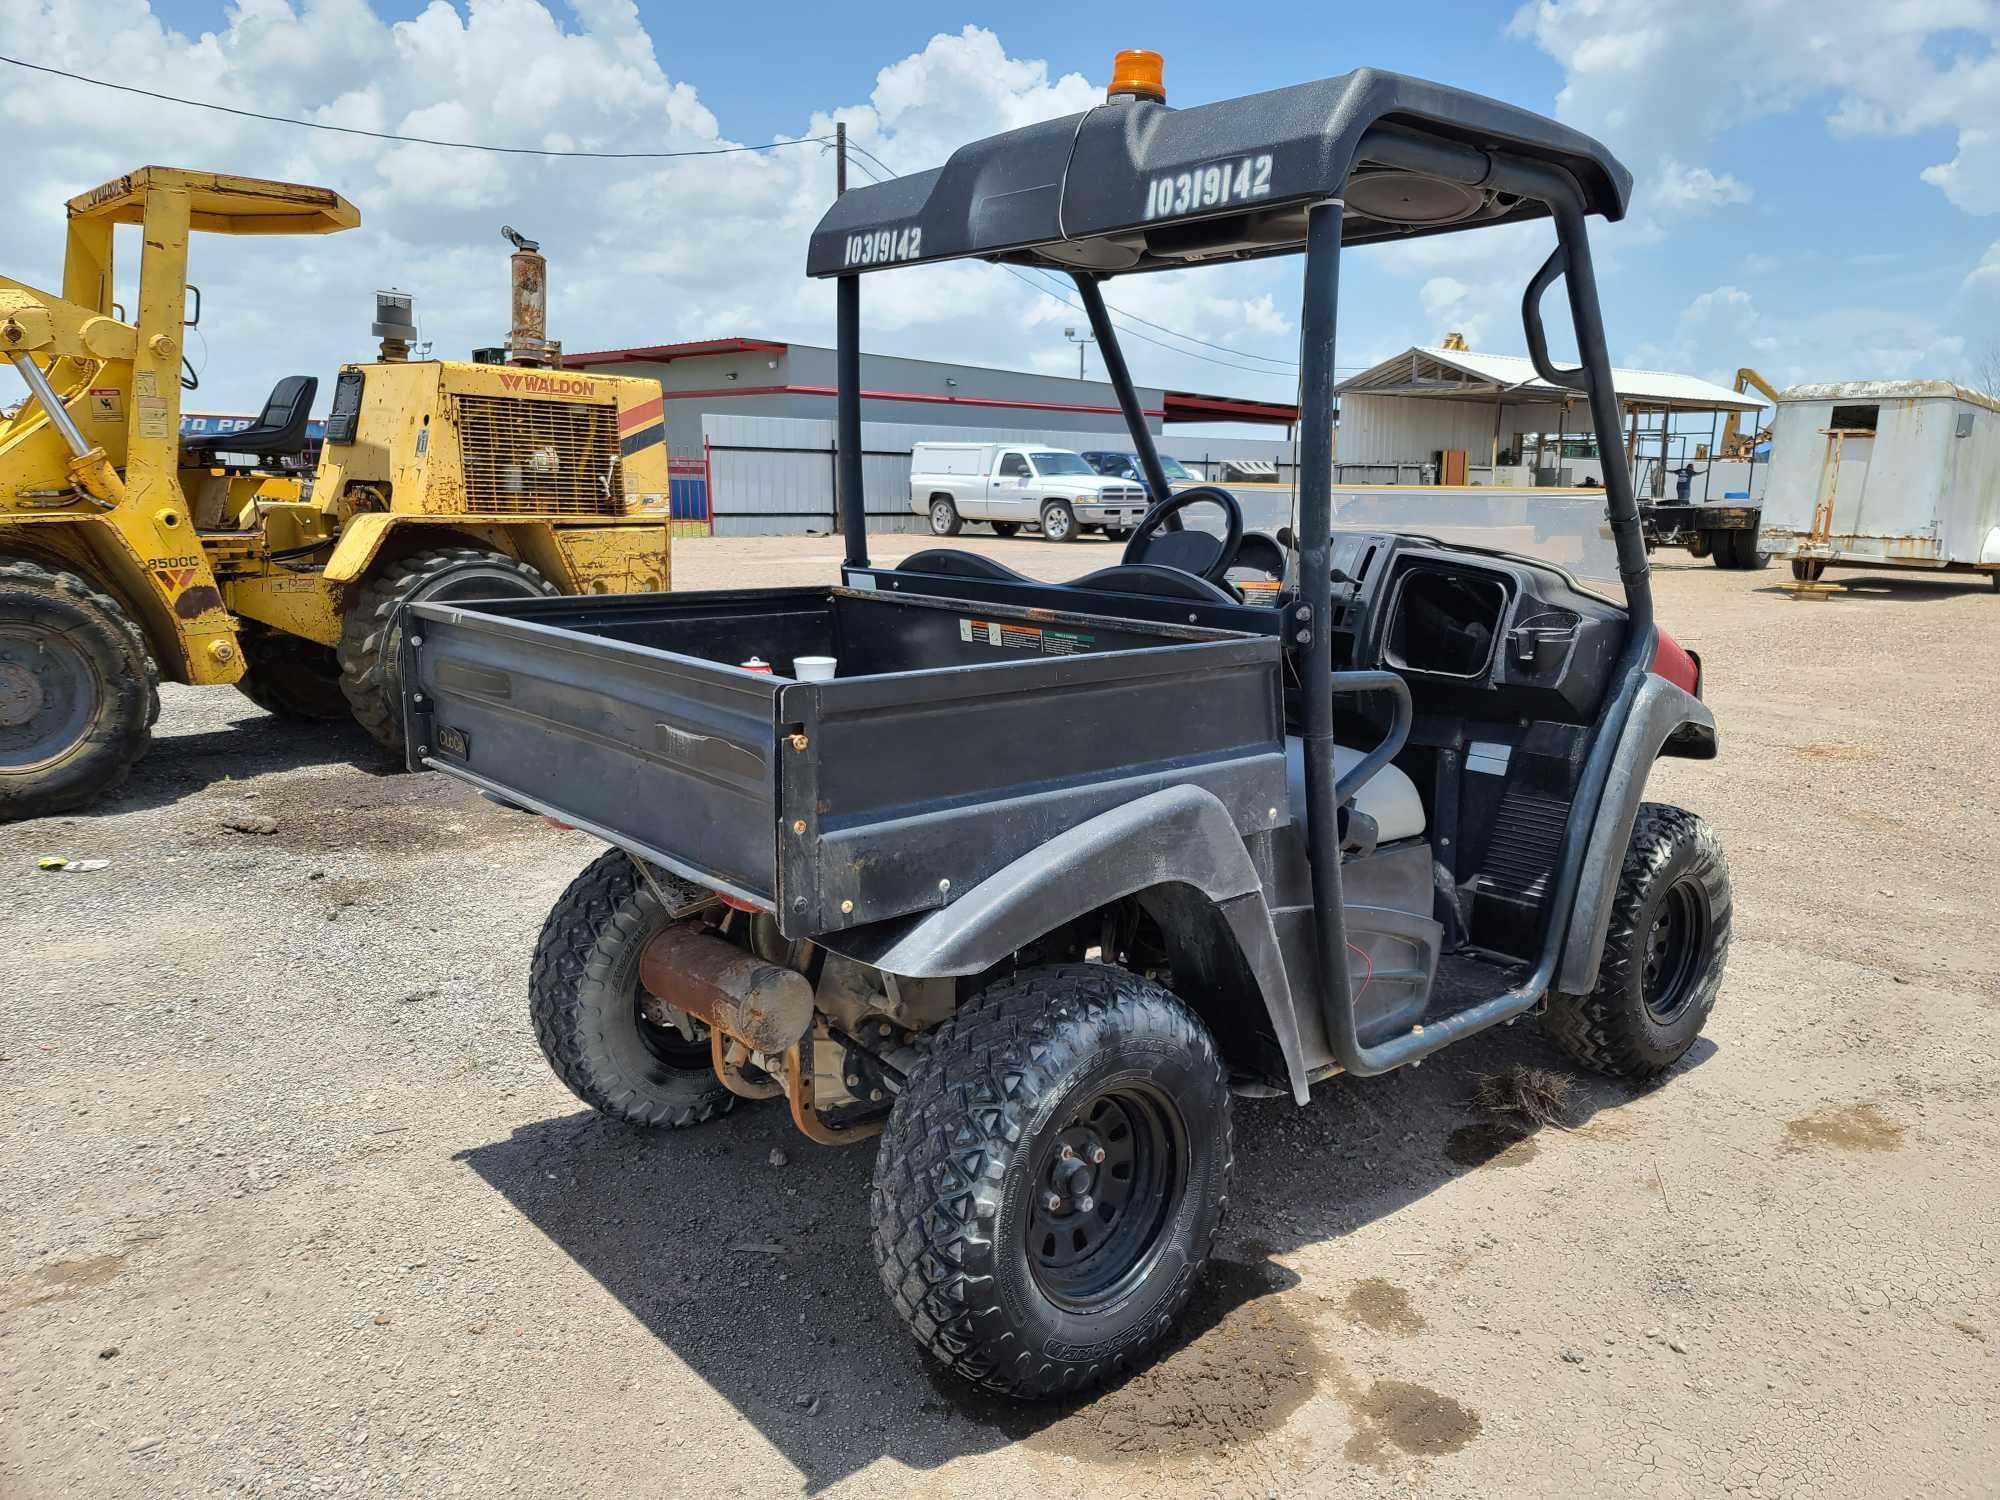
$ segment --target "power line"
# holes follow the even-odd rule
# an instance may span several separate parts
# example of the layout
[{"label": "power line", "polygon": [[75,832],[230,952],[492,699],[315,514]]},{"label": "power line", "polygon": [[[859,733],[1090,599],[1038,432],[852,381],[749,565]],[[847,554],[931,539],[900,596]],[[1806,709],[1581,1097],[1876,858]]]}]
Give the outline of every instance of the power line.
[{"label": "power line", "polygon": [[[1220,359],[1175,346],[1126,326],[1121,326],[1120,331],[1130,337],[1183,357],[1245,372],[1273,378],[1281,378],[1285,372],[1271,370]],[[1078,311],[1086,311],[1081,305],[1050,285],[1035,279],[1013,266],[1002,263],[1000,267],[1034,290]]]},{"label": "power line", "polygon": [[0,54],[0,62],[29,71],[160,101],[254,120],[371,139],[496,154],[608,160],[661,160],[768,151],[785,147],[825,142],[832,137],[816,136],[777,141],[761,145],[742,145],[675,151],[591,151],[505,146],[404,135],[259,112],[207,101],[179,97],[74,73]]},{"label": "power line", "polygon": [[[1119,317],[1153,328],[1174,338],[1231,354],[1269,361],[1284,368],[1273,370],[1216,358],[1173,345],[1139,332],[1129,326],[1123,326],[1121,331],[1134,338],[1177,355],[1248,373],[1277,377],[1299,370],[1297,364],[1239,350],[1194,337],[1107,304],[1108,310]],[[1034,279],[1020,269],[1001,263],[1001,268],[1041,294],[1049,296],[1074,310],[1085,311],[1080,304],[1073,301],[1053,284]],[[874,154],[859,146],[849,137],[849,153],[857,152],[893,175],[893,171]],[[884,181],[865,165],[856,165],[873,183]]]}]

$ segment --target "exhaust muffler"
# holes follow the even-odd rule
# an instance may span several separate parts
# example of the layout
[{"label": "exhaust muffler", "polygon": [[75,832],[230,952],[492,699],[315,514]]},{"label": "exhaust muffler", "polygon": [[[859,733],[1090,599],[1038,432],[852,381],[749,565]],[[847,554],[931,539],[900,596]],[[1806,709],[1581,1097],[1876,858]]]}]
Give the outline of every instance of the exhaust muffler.
[{"label": "exhaust muffler", "polygon": [[756,1051],[774,1057],[795,1046],[813,1025],[814,995],[810,980],[796,970],[766,960],[733,945],[698,922],[681,922],[668,925],[648,943],[640,955],[639,976],[650,994]]}]

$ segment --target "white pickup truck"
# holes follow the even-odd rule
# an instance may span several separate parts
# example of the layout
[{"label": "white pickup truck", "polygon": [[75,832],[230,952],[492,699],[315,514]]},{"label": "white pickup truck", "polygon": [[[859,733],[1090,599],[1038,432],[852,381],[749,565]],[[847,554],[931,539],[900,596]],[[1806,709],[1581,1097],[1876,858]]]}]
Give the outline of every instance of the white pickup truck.
[{"label": "white pickup truck", "polygon": [[1130,533],[1149,508],[1146,489],[1123,478],[1099,475],[1078,453],[1031,444],[920,442],[913,446],[910,493],[913,513],[927,517],[931,532],[939,536],[957,535],[964,521],[987,521],[1002,538],[1015,535],[1023,526],[1038,525],[1046,541],[1070,542],[1083,530],[1099,530],[1114,541]]}]

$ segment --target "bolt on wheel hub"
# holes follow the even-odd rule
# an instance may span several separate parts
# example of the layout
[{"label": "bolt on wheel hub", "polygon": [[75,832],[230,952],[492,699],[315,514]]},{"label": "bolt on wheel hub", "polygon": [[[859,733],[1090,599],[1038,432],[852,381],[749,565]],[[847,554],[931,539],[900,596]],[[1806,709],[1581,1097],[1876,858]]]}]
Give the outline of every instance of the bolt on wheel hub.
[{"label": "bolt on wheel hub", "polygon": [[1172,1109],[1150,1089],[1123,1089],[1084,1100],[1045,1150],[1031,1197],[1027,1247],[1035,1279],[1052,1299],[1073,1310],[1088,1311],[1117,1301],[1151,1261],[1181,1190],[1185,1165],[1184,1138]]}]

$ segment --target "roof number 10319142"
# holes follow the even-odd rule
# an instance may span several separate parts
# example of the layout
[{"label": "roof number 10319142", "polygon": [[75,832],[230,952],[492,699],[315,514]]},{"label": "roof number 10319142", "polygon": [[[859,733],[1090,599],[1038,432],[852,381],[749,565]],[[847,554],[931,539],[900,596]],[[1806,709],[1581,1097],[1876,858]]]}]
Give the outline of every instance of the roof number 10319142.
[{"label": "roof number 10319142", "polygon": [[1144,216],[1147,220],[1189,213],[1270,195],[1273,161],[1269,153],[1198,167],[1178,173],[1158,176],[1150,180]]}]

